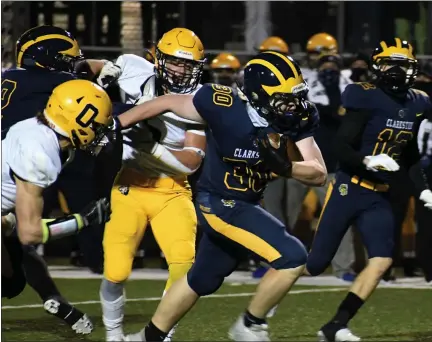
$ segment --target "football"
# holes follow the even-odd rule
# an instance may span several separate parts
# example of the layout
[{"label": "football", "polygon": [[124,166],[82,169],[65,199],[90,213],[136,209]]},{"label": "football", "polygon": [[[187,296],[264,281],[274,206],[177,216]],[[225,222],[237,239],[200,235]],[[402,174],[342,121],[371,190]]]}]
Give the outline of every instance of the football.
[{"label": "football", "polygon": [[[295,162],[304,160],[297,146],[288,136],[283,136],[286,141],[287,150],[287,154],[289,158],[290,161],[294,161]],[[281,140],[281,135],[276,133],[269,133],[268,136],[271,144],[273,148],[277,149],[280,148]]]}]

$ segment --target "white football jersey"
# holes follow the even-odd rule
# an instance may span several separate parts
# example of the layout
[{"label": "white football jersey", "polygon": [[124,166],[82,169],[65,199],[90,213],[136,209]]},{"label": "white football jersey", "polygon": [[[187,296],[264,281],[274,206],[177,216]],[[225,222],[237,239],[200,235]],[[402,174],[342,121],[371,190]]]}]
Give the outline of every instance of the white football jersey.
[{"label": "white football jersey", "polygon": [[2,142],[2,184],[1,188],[2,192],[2,216],[14,210],[16,199],[16,186],[12,174],[42,188],[46,188],[55,182],[62,168],[60,156],[60,148],[57,136],[50,128],[38,122],[36,118],[31,118],[13,125],[9,130],[5,138]]},{"label": "white football jersey", "polygon": [[422,121],[420,125],[418,134],[417,139],[419,151],[421,155],[426,155],[432,158],[432,122],[426,119]]},{"label": "white football jersey", "polygon": [[[309,86],[309,91],[307,96],[308,100],[315,104],[319,104],[325,106],[329,106],[329,99],[326,92],[325,88],[322,84],[318,79],[318,73],[309,73],[309,78],[307,82]],[[339,88],[341,93],[344,91],[347,85],[353,83],[350,79],[341,74],[339,80]]]},{"label": "white football jersey", "polygon": [[[193,130],[200,134],[204,135],[202,124],[181,118],[173,113],[164,113],[164,114],[136,125],[131,129],[124,131],[124,140],[123,161],[124,165],[134,168],[150,178],[169,177],[179,176],[179,172],[170,166],[155,158],[150,152],[155,144],[152,131],[157,131],[160,135],[159,143],[170,149],[179,150],[183,149],[186,130],[187,131]],[[132,104],[144,96],[147,101],[157,96],[155,84],[155,69],[154,65],[143,58],[132,54],[125,54],[118,58],[116,64],[122,69],[122,73],[118,80],[123,102]],[[194,93],[198,90],[200,86],[198,86]]]}]

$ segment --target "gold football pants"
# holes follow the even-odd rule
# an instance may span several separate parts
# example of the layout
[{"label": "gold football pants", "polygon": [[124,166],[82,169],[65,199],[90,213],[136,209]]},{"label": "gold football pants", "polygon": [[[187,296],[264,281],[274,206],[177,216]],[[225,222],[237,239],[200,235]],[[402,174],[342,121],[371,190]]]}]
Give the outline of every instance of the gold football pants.
[{"label": "gold football pants", "polygon": [[[149,222],[156,240],[163,253],[170,268],[170,279],[174,281],[185,274],[194,261],[197,218],[191,198],[191,192],[185,186],[186,178],[177,179],[165,178],[144,181],[132,170],[122,170],[111,192],[111,218],[105,227],[103,244],[104,250],[104,274],[106,279],[115,283],[120,283],[126,280],[130,275],[135,254],[145,232]],[[177,276],[171,273],[182,273]]]}]

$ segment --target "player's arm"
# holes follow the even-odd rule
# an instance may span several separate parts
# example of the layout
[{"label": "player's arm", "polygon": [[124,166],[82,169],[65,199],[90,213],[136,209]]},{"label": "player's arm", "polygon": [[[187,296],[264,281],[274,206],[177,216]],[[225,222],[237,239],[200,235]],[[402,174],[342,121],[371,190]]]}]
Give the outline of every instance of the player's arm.
[{"label": "player's arm", "polygon": [[292,171],[291,176],[303,183],[310,186],[322,186],[326,183],[327,175],[327,169],[320,150],[313,137],[308,137],[296,142],[296,144],[304,160],[300,162],[292,162]]},{"label": "player's arm", "polygon": [[335,138],[335,153],[340,163],[354,170],[366,170],[366,165],[367,163],[366,156],[361,154],[355,150],[354,146],[356,146],[359,142],[363,133],[364,128],[369,119],[370,113],[368,110],[361,110],[347,109],[346,113],[343,118],[340,125]]},{"label": "player's arm", "polygon": [[205,155],[206,138],[204,130],[190,130],[186,132],[185,137],[184,146],[182,150],[177,150],[167,149],[168,151],[176,160],[175,164],[180,163],[180,168],[184,170],[183,173],[189,175],[196,171],[199,167]]},{"label": "player's arm", "polygon": [[61,238],[74,234],[84,227],[96,223],[102,223],[102,218],[106,217],[107,206],[106,201],[100,200],[91,204],[79,214],[74,214],[55,219],[43,219],[42,216],[44,202],[43,199],[43,188],[39,186],[26,181],[14,175],[16,186],[16,207],[15,209],[17,221],[19,222],[18,235],[22,244],[26,245],[42,243],[46,243],[50,240]]},{"label": "player's arm", "polygon": [[181,117],[198,123],[204,123],[203,119],[196,109],[193,101],[194,95],[178,95],[170,94],[168,95],[164,95],[139,105],[120,115],[118,118],[119,123],[122,128],[126,128],[132,126],[138,122],[152,118],[166,112],[172,112]]}]

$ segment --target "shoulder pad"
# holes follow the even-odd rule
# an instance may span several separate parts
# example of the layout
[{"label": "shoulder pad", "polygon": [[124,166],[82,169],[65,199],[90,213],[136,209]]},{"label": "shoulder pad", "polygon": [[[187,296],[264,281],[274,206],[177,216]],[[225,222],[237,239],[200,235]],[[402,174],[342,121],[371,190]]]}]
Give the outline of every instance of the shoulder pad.
[{"label": "shoulder pad", "polygon": [[369,102],[367,98],[370,93],[368,92],[376,89],[376,86],[370,83],[362,82],[358,83],[348,84],[345,88],[344,92],[342,94],[342,105],[344,108],[363,109],[368,108]]}]

